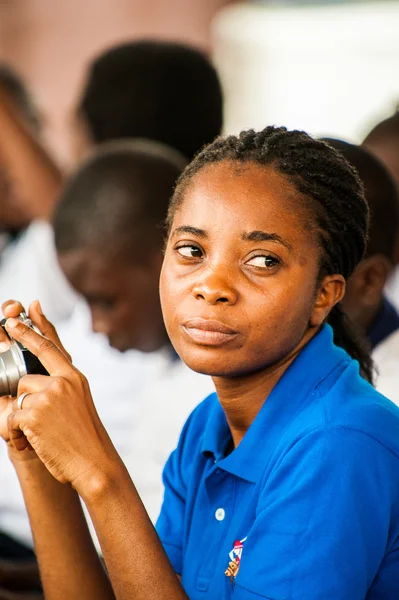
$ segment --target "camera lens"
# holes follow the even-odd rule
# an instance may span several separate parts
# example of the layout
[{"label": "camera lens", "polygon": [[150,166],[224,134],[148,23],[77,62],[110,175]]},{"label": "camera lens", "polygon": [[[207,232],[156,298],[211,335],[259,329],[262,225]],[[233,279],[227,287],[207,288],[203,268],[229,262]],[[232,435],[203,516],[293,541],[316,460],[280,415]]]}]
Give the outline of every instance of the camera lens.
[{"label": "camera lens", "polygon": [[[28,374],[37,374],[48,375],[48,373],[35,355],[34,355],[21,344],[8,336],[10,339],[10,346],[8,350],[0,354],[0,396],[10,395],[15,397],[17,394],[19,380],[24,376]],[[21,321],[37,331],[25,314],[21,312]],[[0,321],[0,326],[4,328],[5,320]]]},{"label": "camera lens", "polygon": [[7,395],[16,396],[19,381],[27,372],[26,366],[22,350],[15,341],[11,341],[10,349],[0,354],[0,395]]}]

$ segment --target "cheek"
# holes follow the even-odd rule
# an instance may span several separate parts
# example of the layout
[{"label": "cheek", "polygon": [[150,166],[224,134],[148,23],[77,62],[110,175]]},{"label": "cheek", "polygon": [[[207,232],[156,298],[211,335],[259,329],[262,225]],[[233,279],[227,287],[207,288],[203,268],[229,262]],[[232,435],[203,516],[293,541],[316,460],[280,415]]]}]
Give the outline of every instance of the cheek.
[{"label": "cheek", "polygon": [[172,308],[174,304],[173,300],[176,293],[176,283],[173,277],[166,257],[165,257],[160,276],[159,290],[162,314],[168,334],[171,323],[171,319],[173,316],[174,312]]},{"label": "cheek", "polygon": [[285,281],[278,285],[271,286],[265,292],[254,294],[251,301],[244,303],[244,309],[247,320],[251,323],[251,333],[257,337],[267,334],[268,340],[277,339],[288,336],[292,333],[295,337],[296,331],[302,331],[309,321],[314,302],[314,291],[313,286],[302,285],[299,289],[291,277],[290,282]]}]

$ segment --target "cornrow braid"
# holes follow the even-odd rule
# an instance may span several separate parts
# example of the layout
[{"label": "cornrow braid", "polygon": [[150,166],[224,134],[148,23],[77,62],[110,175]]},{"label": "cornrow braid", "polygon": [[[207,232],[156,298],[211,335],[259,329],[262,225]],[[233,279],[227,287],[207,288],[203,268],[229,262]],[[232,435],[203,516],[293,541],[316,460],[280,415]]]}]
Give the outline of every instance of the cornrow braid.
[{"label": "cornrow braid", "polygon": [[[169,230],[175,214],[184,199],[184,193],[194,176],[207,165],[223,161],[249,162],[271,166],[284,175],[308,201],[318,231],[321,250],[320,281],[325,275],[337,273],[348,279],[365,254],[366,249],[369,219],[369,209],[365,199],[363,186],[356,172],[339,152],[322,141],[313,139],[303,131],[289,131],[285,128],[269,126],[257,133],[253,130],[243,131],[237,136],[218,137],[215,141],[198,153],[179,178],[168,212],[167,225]],[[373,364],[366,344],[342,311],[339,304],[332,309],[328,319],[334,330],[334,341],[346,349],[349,354],[359,361],[362,375],[372,383],[373,377]]]}]

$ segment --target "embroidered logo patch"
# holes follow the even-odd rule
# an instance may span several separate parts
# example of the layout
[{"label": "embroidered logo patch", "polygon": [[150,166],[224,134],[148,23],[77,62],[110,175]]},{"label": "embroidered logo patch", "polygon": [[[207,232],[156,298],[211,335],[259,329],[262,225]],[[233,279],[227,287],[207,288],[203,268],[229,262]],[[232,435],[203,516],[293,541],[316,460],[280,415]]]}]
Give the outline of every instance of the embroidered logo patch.
[{"label": "embroidered logo patch", "polygon": [[241,540],[235,540],[232,551],[229,554],[230,561],[226,570],[225,575],[231,579],[233,579],[237,576],[240,566],[241,558],[243,549],[243,545],[247,538],[247,536]]}]

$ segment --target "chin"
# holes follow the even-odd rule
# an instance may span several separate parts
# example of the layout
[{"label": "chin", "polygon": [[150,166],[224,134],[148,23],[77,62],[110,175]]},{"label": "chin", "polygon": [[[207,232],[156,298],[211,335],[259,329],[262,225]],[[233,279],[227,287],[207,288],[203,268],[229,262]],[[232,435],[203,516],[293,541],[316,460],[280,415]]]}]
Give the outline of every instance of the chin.
[{"label": "chin", "polygon": [[245,371],[242,365],[237,365],[236,363],[228,353],[224,354],[208,349],[179,349],[176,350],[183,361],[189,368],[196,372],[213,377],[233,377],[238,375]]},{"label": "chin", "polygon": [[114,349],[122,353],[123,353],[129,350],[132,346],[129,344],[125,343],[120,340],[109,338],[109,345]]}]

